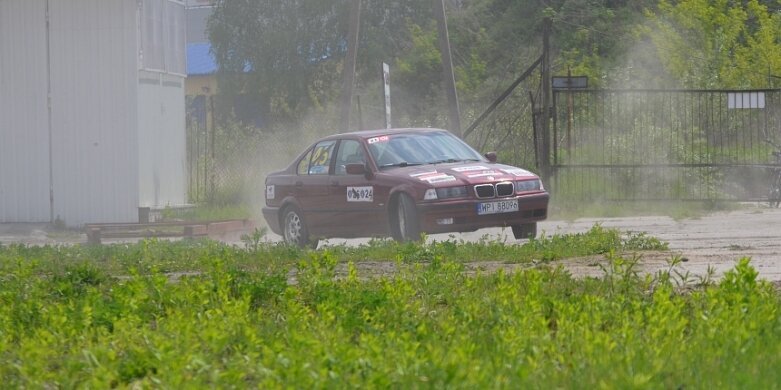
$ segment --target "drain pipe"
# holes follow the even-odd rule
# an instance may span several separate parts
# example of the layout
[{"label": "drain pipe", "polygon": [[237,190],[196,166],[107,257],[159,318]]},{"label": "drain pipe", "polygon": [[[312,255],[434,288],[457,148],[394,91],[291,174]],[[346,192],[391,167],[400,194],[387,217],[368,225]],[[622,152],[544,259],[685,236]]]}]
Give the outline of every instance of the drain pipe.
[{"label": "drain pipe", "polygon": [[50,0],[46,0],[45,11],[46,35],[46,39],[47,93],[47,109],[48,131],[48,146],[49,180],[49,192],[50,214],[50,223],[54,223],[54,195],[53,172],[53,134],[52,111],[52,88],[51,65],[51,33],[50,10]]}]

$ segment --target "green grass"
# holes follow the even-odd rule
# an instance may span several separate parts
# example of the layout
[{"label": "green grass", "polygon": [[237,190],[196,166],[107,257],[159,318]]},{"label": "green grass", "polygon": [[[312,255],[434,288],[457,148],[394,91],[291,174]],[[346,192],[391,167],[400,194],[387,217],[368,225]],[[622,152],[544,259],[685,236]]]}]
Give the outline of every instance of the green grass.
[{"label": "green grass", "polygon": [[[188,241],[144,240],[136,243],[95,246],[80,245],[70,246],[37,246],[11,245],[0,249],[0,273],[10,265],[9,259],[21,259],[37,264],[38,271],[46,274],[58,272],[64,267],[86,263],[112,275],[129,275],[132,271],[144,275],[156,271],[165,273],[176,272],[198,272],[208,269],[213,259],[220,259],[228,266],[241,268],[247,270],[292,268],[301,259],[307,257],[312,251],[277,243],[263,242],[262,231],[255,235],[245,236],[243,247],[208,240]],[[340,262],[377,261],[411,263],[439,261],[466,262],[497,261],[509,263],[529,263],[533,261],[550,261],[570,257],[640,250],[667,250],[667,244],[641,233],[624,233],[596,225],[585,233],[543,236],[520,245],[515,243],[489,239],[485,237],[477,242],[465,242],[461,240],[429,241],[425,243],[400,243],[387,239],[375,239],[356,247],[341,245],[328,245],[324,248]]]},{"label": "green grass", "polygon": [[245,204],[238,203],[231,205],[221,205],[199,204],[192,208],[182,210],[178,210],[169,208],[162,211],[162,216],[163,220],[207,221],[234,219],[246,219],[252,217],[251,207]]},{"label": "green grass", "polygon": [[[101,247],[33,247],[0,245],[0,379],[5,387],[146,387],[185,388],[221,387],[304,388],[386,387],[545,388],[692,388],[772,388],[781,382],[781,301],[771,285],[760,280],[746,258],[716,284],[708,281],[681,289],[674,274],[638,275],[634,261],[617,253],[663,248],[664,244],[643,235],[625,235],[597,226],[585,234],[549,237],[519,247],[497,242],[404,244],[376,241],[362,248],[331,247],[323,251],[304,251],[274,243],[238,248],[207,242],[149,242]],[[609,263],[602,278],[576,279],[553,263],[512,273],[470,274],[462,262],[498,256],[512,262],[543,258],[550,252],[549,261],[576,253],[605,253]],[[354,261],[393,256],[398,272],[373,279],[360,279]],[[197,271],[172,281],[166,271],[175,270]],[[347,262],[347,276],[336,277],[336,265]],[[288,283],[290,270],[296,270],[296,283]]]}]

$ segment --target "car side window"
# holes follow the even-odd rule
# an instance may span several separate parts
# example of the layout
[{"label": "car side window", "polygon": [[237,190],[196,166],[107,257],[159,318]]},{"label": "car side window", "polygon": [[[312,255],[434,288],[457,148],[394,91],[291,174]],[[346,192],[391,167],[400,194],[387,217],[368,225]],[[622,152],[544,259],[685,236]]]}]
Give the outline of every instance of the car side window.
[{"label": "car side window", "polygon": [[362,149],[359,142],[354,140],[342,140],[340,143],[339,149],[337,153],[335,172],[336,175],[346,175],[346,165],[359,163],[360,164],[365,164],[366,160]]},{"label": "car side window", "polygon": [[308,171],[308,175],[327,175],[329,172],[330,163],[333,155],[333,149],[337,141],[334,140],[330,141],[319,142],[314,148],[312,153],[311,160]]},{"label": "car side window", "polygon": [[311,159],[312,154],[312,150],[310,150],[299,162],[297,170],[297,174],[300,175],[307,175]]}]

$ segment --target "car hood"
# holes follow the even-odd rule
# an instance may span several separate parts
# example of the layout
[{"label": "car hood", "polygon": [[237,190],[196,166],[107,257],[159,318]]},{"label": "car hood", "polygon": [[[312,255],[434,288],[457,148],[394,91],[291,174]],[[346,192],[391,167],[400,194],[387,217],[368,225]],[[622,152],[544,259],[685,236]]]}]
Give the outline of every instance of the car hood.
[{"label": "car hood", "polygon": [[435,164],[396,168],[384,171],[383,173],[406,178],[439,187],[456,185],[475,184],[513,180],[520,180],[538,178],[535,174],[520,168],[507,165],[484,162],[471,162],[467,163]]}]

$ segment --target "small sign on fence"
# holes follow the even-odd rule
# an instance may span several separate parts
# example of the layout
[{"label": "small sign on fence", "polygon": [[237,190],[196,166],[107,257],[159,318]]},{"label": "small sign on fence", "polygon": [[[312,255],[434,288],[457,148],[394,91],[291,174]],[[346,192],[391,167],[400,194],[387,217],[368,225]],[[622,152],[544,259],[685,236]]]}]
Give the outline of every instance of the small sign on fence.
[{"label": "small sign on fence", "polygon": [[727,92],[728,100],[728,109],[761,109],[765,108],[765,92]]},{"label": "small sign on fence", "polygon": [[385,110],[386,128],[391,128],[391,109],[390,90],[390,86],[389,65],[383,62],[383,74],[384,90],[385,106]]},{"label": "small sign on fence", "polygon": [[553,76],[552,79],[552,88],[555,90],[578,89],[584,89],[588,88],[588,76],[577,76],[563,77]]}]

